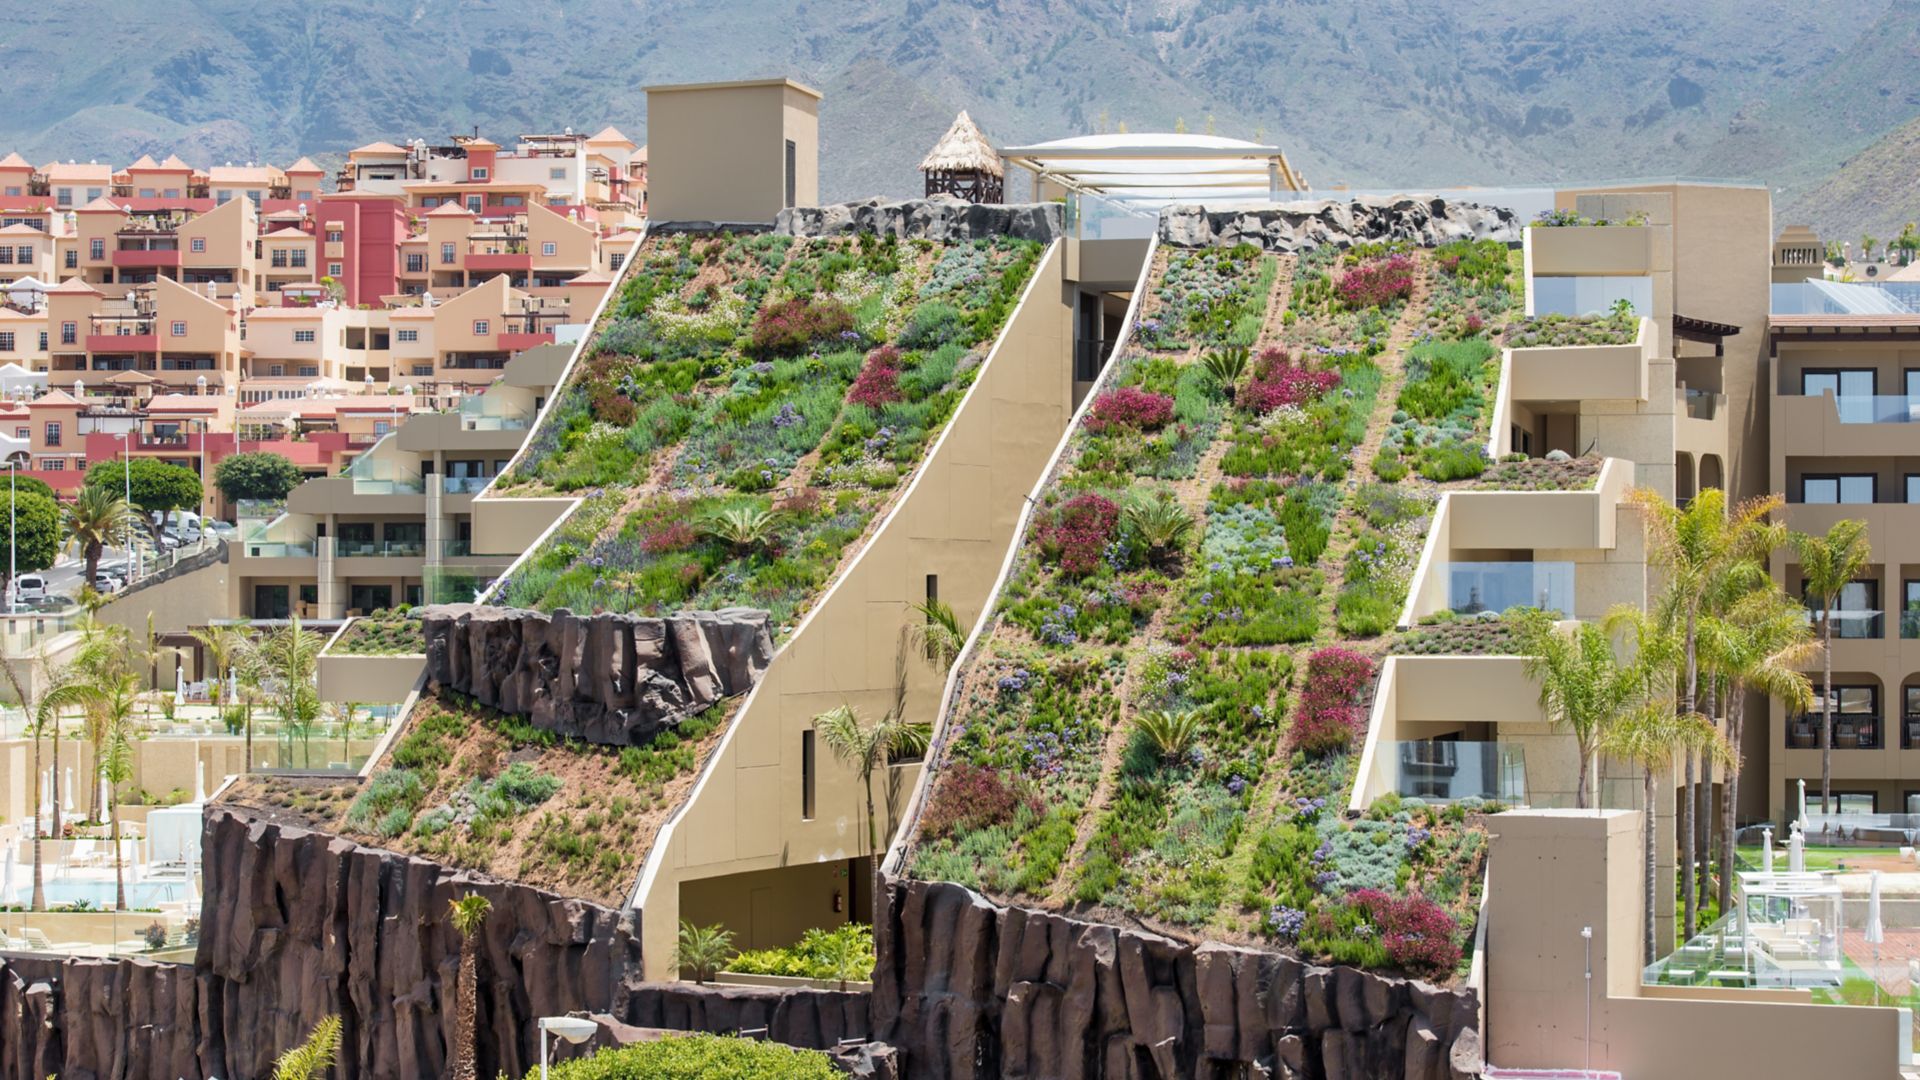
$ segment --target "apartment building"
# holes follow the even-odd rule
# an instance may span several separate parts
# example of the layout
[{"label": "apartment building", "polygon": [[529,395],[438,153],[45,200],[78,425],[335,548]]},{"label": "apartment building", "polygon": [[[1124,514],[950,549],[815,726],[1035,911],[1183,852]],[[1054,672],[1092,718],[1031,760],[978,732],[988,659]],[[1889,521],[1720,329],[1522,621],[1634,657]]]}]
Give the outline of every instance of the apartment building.
[{"label": "apartment building", "polygon": [[518,212],[531,204],[559,208],[590,208],[613,224],[627,224],[645,212],[646,152],[611,125],[590,137],[568,130],[560,134],[524,134],[511,151],[477,134],[453,136],[447,143],[432,146],[420,138],[404,146],[378,141],[352,150],[336,178],[338,190],[403,196],[411,210],[429,210],[452,202],[480,215]]}]

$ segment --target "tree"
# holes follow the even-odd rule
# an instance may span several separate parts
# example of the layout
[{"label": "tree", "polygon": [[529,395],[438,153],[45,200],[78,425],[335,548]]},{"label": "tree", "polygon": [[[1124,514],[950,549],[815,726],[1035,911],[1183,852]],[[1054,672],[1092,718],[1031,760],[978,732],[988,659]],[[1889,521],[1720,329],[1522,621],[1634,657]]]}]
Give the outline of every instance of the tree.
[{"label": "tree", "polygon": [[1732,756],[1721,794],[1720,874],[1717,901],[1722,914],[1730,910],[1734,860],[1734,823],[1742,761],[1741,756],[1747,690],[1755,690],[1781,702],[1790,715],[1810,708],[1814,699],[1810,680],[1802,671],[1820,650],[1805,617],[1805,608],[1769,581],[1766,587],[1738,599],[1726,612],[1703,619],[1700,644],[1708,665],[1726,678],[1728,707],[1726,736]]},{"label": "tree", "polygon": [[133,779],[132,742],[135,713],[139,706],[140,680],[139,675],[129,672],[89,689],[96,699],[103,723],[103,749],[99,766],[101,774],[106,781],[106,812],[109,817],[116,885],[116,911],[127,911],[127,905],[122,851],[120,843],[121,815],[115,811],[117,788]]},{"label": "tree", "polygon": [[454,1046],[449,1073],[455,1080],[476,1080],[477,1069],[474,1043],[476,1035],[477,1009],[477,951],[474,944],[491,910],[491,902],[479,893],[470,893],[464,897],[450,901],[450,919],[461,940],[457,994],[458,998]]},{"label": "tree", "polygon": [[942,671],[948,670],[957,658],[966,636],[958,618],[951,606],[936,598],[931,598],[924,602],[909,604],[909,614],[917,617],[907,626],[909,639],[914,648],[929,664]]},{"label": "tree", "polygon": [[[103,773],[110,740],[114,734],[108,690],[126,676],[134,676],[134,690],[137,696],[138,682],[131,665],[133,651],[131,633],[123,626],[98,622],[89,611],[79,629],[79,643],[69,663],[72,684],[58,703],[60,707],[79,706],[83,709],[84,731],[92,750],[96,781]],[[100,785],[93,781],[89,786],[90,820],[101,821]]]},{"label": "tree", "polygon": [[1871,558],[1866,522],[1848,518],[1834,523],[1823,537],[1794,533],[1791,542],[1798,558],[1805,583],[1804,599],[1819,606],[1814,610],[1820,621],[1824,660],[1821,737],[1822,758],[1821,803],[1823,815],[1830,812],[1833,686],[1832,622],[1843,591],[1865,571]]},{"label": "tree", "polygon": [[718,924],[702,928],[683,919],[679,929],[674,960],[675,966],[683,971],[691,972],[696,983],[705,983],[736,953],[732,946],[733,933]]},{"label": "tree", "polygon": [[1862,234],[1861,243],[1862,261],[1871,263],[1873,252],[1879,244],[1879,239],[1869,234]]},{"label": "tree", "polygon": [[852,706],[843,705],[813,718],[813,726],[835,755],[859,773],[864,791],[867,832],[867,852],[870,856],[877,848],[877,834],[872,779],[874,770],[892,754],[924,752],[932,735],[929,724],[905,722],[897,708],[872,724],[863,724]]},{"label": "tree", "polygon": [[[42,773],[41,745],[44,734],[51,725],[56,737],[55,771],[57,775],[58,704],[49,704],[49,697],[68,680],[69,669],[64,665],[52,666],[43,652],[37,659],[38,665],[48,673],[37,699],[26,689],[12,658],[0,654],[0,667],[26,714],[33,747],[29,797],[32,801],[32,891],[29,909],[35,911],[46,911],[43,869],[43,838],[46,833],[41,813],[40,780]],[[53,790],[54,829],[58,830],[58,789],[56,785]]]},{"label": "tree", "polygon": [[1916,235],[1916,222],[1908,221],[1904,226],[1898,237],[1892,242],[1891,246],[1899,249],[1902,253],[1902,261],[1903,265],[1911,264],[1916,249],[1920,249],[1920,235]]},{"label": "tree", "polygon": [[[273,685],[271,700],[289,734],[289,760],[291,755],[291,734],[300,733],[304,739],[322,710],[314,680],[319,655],[326,641],[318,634],[302,629],[297,615],[288,625],[272,632],[259,647],[261,671]],[[248,754],[251,752],[251,727],[249,718]]]},{"label": "tree", "polygon": [[43,481],[34,477],[16,474],[10,474],[9,481],[10,488],[13,493],[19,495],[35,494],[45,497],[58,503],[59,498],[50,485]]},{"label": "tree", "polygon": [[52,566],[58,553],[61,515],[54,500],[49,497],[23,491],[12,493],[10,511],[0,518],[0,536],[4,536],[5,544],[0,547],[0,589],[11,588],[11,574],[43,570]]},{"label": "tree", "polygon": [[1570,633],[1561,633],[1550,616],[1541,611],[1522,613],[1521,650],[1525,656],[1526,673],[1540,685],[1540,705],[1552,721],[1572,732],[1579,752],[1576,809],[1589,808],[1593,758],[1609,729],[1624,715],[1640,690],[1639,675],[1619,662],[1611,641],[1601,626],[1588,622],[1579,623]]},{"label": "tree", "polygon": [[126,544],[130,541],[133,519],[132,511],[118,490],[104,487],[83,487],[73,502],[64,507],[65,542],[64,549],[70,553],[78,551],[85,562],[85,582],[90,583],[95,580],[102,554],[106,547]]},{"label": "tree", "polygon": [[283,1053],[276,1062],[273,1080],[319,1080],[335,1063],[342,1036],[342,1021],[338,1015],[328,1015],[318,1022],[303,1043]]},{"label": "tree", "polygon": [[272,501],[282,500],[305,479],[298,466],[282,455],[267,451],[236,453],[221,460],[215,469],[214,484],[229,501],[253,500]]},{"label": "tree", "polygon": [[1132,724],[1136,736],[1146,743],[1163,762],[1172,762],[1186,755],[1205,731],[1201,715],[1195,710],[1174,711],[1151,708],[1137,713]]},{"label": "tree", "polygon": [[100,459],[88,468],[83,485],[88,488],[101,487],[126,494],[129,489],[132,506],[149,517],[148,526],[156,535],[172,511],[199,506],[204,492],[199,477],[190,469],[149,458],[123,458]]}]

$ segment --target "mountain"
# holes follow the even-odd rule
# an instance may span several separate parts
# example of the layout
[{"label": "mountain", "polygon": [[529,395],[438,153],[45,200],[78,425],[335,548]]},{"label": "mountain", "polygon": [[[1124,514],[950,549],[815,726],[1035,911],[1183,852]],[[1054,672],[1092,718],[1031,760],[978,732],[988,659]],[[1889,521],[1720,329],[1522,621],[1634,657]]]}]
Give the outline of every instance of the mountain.
[{"label": "mountain", "polygon": [[[613,123],[644,140],[645,84],[787,73],[821,89],[825,196],[912,193],[917,159],[962,106],[1003,144],[1104,130],[1205,130],[1278,142],[1315,185],[1534,184],[1660,174],[1763,178],[1795,209],[1920,113],[1910,74],[1920,45],[1920,1],[1885,0],[1809,5],[1776,0],[1696,0],[1692,3],[1456,0],[625,0],[342,0],[320,5],[261,4],[254,0],[90,1],[24,7],[0,26],[0,58],[21,88],[0,118],[0,142],[39,162],[53,157],[123,161],[143,152],[177,151],[192,162],[334,158],[358,143],[480,129],[496,136]],[[1830,229],[1900,213],[1901,192],[1880,189],[1873,174],[1847,196],[1843,217],[1804,212]]]}]

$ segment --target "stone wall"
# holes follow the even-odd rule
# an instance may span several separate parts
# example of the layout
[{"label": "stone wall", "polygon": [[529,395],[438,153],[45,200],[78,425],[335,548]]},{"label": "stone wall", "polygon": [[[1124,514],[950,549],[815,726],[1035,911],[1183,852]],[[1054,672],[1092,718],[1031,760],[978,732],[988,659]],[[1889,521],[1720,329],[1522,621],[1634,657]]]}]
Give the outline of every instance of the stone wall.
[{"label": "stone wall", "polygon": [[599,744],[624,745],[644,743],[657,733],[727,697],[748,691],[764,672],[774,653],[768,613],[744,607],[655,618],[618,614],[575,615],[564,609],[552,613],[464,604],[421,607],[429,679],[440,686],[472,696],[486,706],[529,717],[535,726]]},{"label": "stone wall", "polygon": [[874,197],[862,201],[814,207],[796,207],[779,210],[774,229],[776,233],[805,237],[836,236],[859,232],[953,242],[1004,235],[1046,243],[1066,235],[1063,204],[1053,202],[1032,204],[976,204],[943,194],[925,198],[895,201]]},{"label": "stone wall", "polygon": [[1520,242],[1523,224],[1510,209],[1424,196],[1391,198],[1365,197],[1347,201],[1306,201],[1224,210],[1211,210],[1199,205],[1175,205],[1162,211],[1158,233],[1163,243],[1184,247],[1228,246],[1247,241],[1270,251],[1289,253],[1324,245],[1348,247],[1358,243],[1401,240],[1428,247],[1463,239],[1492,239],[1510,243]]},{"label": "stone wall", "polygon": [[876,895],[878,957],[873,998],[876,1035],[902,1051],[914,1080],[966,1080],[995,1077],[1059,1080],[1225,1080],[1250,1076],[1331,1080],[1456,1080],[1481,1073],[1477,995],[1348,968],[1311,965],[1279,954],[1213,943],[1187,944],[1154,934],[998,905],[956,884],[888,880]]}]

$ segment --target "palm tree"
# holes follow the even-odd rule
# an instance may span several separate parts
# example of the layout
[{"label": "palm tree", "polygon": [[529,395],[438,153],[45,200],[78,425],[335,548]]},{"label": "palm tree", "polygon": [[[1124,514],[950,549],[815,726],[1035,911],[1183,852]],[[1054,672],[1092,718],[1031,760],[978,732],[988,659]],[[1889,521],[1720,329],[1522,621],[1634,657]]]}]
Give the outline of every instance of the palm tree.
[{"label": "palm tree", "polygon": [[1644,964],[1656,960],[1655,910],[1657,869],[1654,795],[1656,773],[1673,765],[1675,755],[1705,749],[1714,760],[1723,761],[1731,756],[1724,739],[1708,720],[1695,714],[1676,714],[1666,700],[1648,699],[1608,729],[1601,745],[1604,752],[1637,765],[1643,773],[1643,846],[1645,861]]},{"label": "palm tree", "polygon": [[120,494],[105,486],[82,487],[74,501],[64,505],[64,527],[67,537],[65,548],[68,552],[79,551],[85,562],[85,583],[94,582],[103,551],[107,547],[126,543],[132,532],[134,518],[129,506]]},{"label": "palm tree", "polygon": [[936,598],[930,598],[924,602],[909,604],[909,614],[916,617],[909,623],[907,631],[910,642],[929,664],[942,671],[949,669],[957,658],[965,640],[965,631],[951,606]]},{"label": "palm tree", "polygon": [[47,684],[37,699],[28,693],[11,658],[0,656],[0,667],[29,719],[29,727],[33,743],[30,794],[33,808],[32,831],[32,893],[29,910],[46,911],[43,871],[43,840],[45,829],[41,814],[40,779],[42,775],[41,739],[51,724],[56,734],[55,780],[53,799],[54,829],[58,831],[57,745],[58,703],[49,704],[49,696],[66,681],[68,668],[49,665],[43,652],[37,659],[41,668],[47,672]]},{"label": "palm tree", "polygon": [[140,699],[140,679],[137,673],[121,670],[107,670],[67,683],[42,699],[56,710],[72,703],[86,707],[90,725],[96,725],[99,733],[96,743],[96,771],[106,782],[107,803],[102,809],[109,819],[116,880],[116,911],[127,911],[119,816],[114,811],[113,797],[116,787],[132,778],[132,734]]},{"label": "palm tree", "polygon": [[1830,812],[1833,689],[1832,624],[1835,611],[1844,590],[1866,570],[1871,558],[1866,521],[1846,519],[1834,523],[1823,537],[1794,533],[1791,542],[1800,563],[1805,600],[1818,604],[1816,612],[1821,622],[1821,640],[1825,652],[1822,703],[1821,745],[1822,751],[1821,803],[1823,815]]},{"label": "palm tree", "polygon": [[1135,534],[1148,546],[1150,559],[1156,563],[1164,559],[1168,552],[1178,548],[1194,530],[1194,519],[1170,492],[1136,492],[1128,498],[1120,516],[1121,525]]},{"label": "palm tree", "polygon": [[860,775],[864,791],[868,846],[867,855],[877,850],[877,834],[872,779],[875,769],[891,755],[906,753],[924,753],[931,736],[930,725],[905,721],[896,709],[871,725],[863,724],[852,706],[843,705],[814,717],[813,727],[837,757],[854,768]]},{"label": "palm tree", "polygon": [[[270,634],[260,647],[260,669],[273,679],[275,689],[271,698],[289,735],[289,758],[293,733],[308,733],[321,710],[314,679],[319,655],[325,644],[325,639],[314,633],[302,629],[296,615],[288,625]],[[251,737],[250,722],[248,744],[250,755]]]},{"label": "palm tree", "polygon": [[1589,622],[1580,623],[1569,633],[1561,633],[1550,616],[1537,610],[1523,613],[1521,637],[1527,675],[1540,684],[1540,705],[1552,721],[1572,731],[1579,753],[1576,808],[1585,810],[1590,804],[1591,776],[1594,756],[1609,730],[1631,706],[1640,690],[1640,674],[1621,664],[1604,628]]},{"label": "palm tree", "polygon": [[1204,729],[1200,714],[1194,710],[1175,711],[1152,709],[1139,712],[1134,719],[1133,726],[1136,735],[1150,745],[1162,761],[1171,762],[1185,756],[1198,740]]},{"label": "palm tree", "polygon": [[1236,396],[1238,382],[1249,363],[1249,350],[1243,346],[1230,346],[1221,349],[1211,350],[1202,357],[1202,365],[1213,382],[1220,387],[1229,403],[1233,402]]},{"label": "palm tree", "polygon": [[1807,623],[1803,606],[1770,583],[1768,589],[1755,591],[1735,602],[1723,615],[1710,616],[1702,621],[1701,645],[1710,667],[1721,673],[1726,683],[1727,719],[1726,738],[1733,755],[1721,793],[1720,875],[1717,899],[1722,914],[1730,909],[1733,871],[1734,820],[1739,784],[1746,694],[1751,689],[1781,701],[1790,715],[1810,708],[1814,699],[1811,683],[1803,670],[1820,650]]},{"label": "palm tree", "polygon": [[[1628,499],[1642,514],[1650,564],[1663,572],[1667,588],[1654,605],[1660,619],[1679,635],[1685,670],[1677,707],[1685,714],[1695,714],[1699,698],[1698,619],[1715,597],[1724,593],[1730,580],[1750,582],[1764,575],[1763,554],[1779,544],[1783,529],[1768,519],[1784,503],[1778,495],[1749,500],[1729,508],[1725,491],[1708,487],[1683,507],[1677,507],[1649,489],[1637,489]],[[1681,819],[1684,926],[1689,937],[1695,932],[1700,888],[1692,868],[1699,846],[1695,760],[1689,756],[1683,768]],[[1703,761],[1701,782],[1710,782]]]},{"label": "palm tree", "polygon": [[213,625],[191,630],[190,634],[203,649],[213,677],[209,684],[210,703],[219,711],[223,703],[226,677],[242,652],[246,649],[249,639],[245,622]]},{"label": "palm tree", "polygon": [[302,1044],[283,1053],[276,1062],[273,1080],[319,1080],[335,1063],[342,1036],[342,1021],[338,1015],[328,1015],[319,1021]]},{"label": "palm tree", "polygon": [[700,523],[699,528],[705,534],[730,546],[736,556],[746,556],[766,542],[780,519],[778,513],[767,508],[751,504],[741,504],[724,508],[709,515]]},{"label": "palm tree", "polygon": [[450,919],[461,940],[457,993],[458,997],[454,1045],[449,1074],[456,1080],[476,1080],[477,1068],[475,1050],[477,1011],[477,953],[474,943],[491,911],[491,902],[482,894],[470,893],[464,897],[450,901]]},{"label": "palm tree", "polygon": [[[80,628],[80,643],[69,662],[75,687],[60,706],[77,705],[83,709],[84,731],[91,747],[96,777],[101,774],[111,730],[104,689],[113,685],[124,675],[133,674],[131,663],[133,649],[130,632],[123,626],[97,622],[90,613],[83,618]],[[89,784],[90,820],[99,821],[102,810],[98,782]]]},{"label": "palm tree", "polygon": [[677,968],[691,972],[697,984],[702,984],[713,976],[735,954],[732,945],[733,933],[718,924],[702,928],[683,919],[680,925],[676,946],[674,963]]}]

